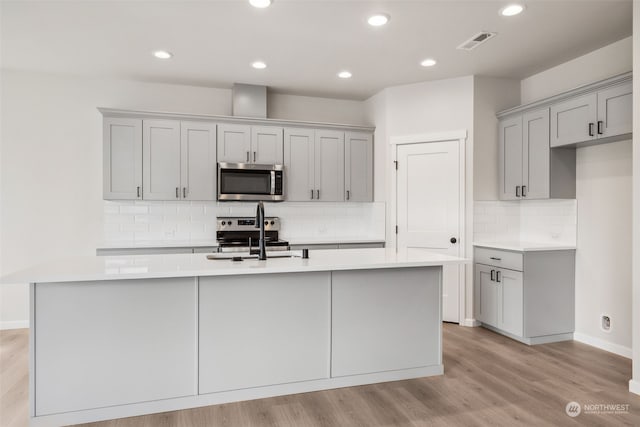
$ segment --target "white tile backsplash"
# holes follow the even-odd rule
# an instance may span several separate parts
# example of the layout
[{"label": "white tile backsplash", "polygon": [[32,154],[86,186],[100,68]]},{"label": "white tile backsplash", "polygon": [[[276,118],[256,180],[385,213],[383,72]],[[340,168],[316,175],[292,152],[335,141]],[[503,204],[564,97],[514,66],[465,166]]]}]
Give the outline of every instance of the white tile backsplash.
[{"label": "white tile backsplash", "polygon": [[577,200],[541,200],[505,201],[476,201],[474,205],[474,241],[528,241],[544,243],[554,243],[572,245],[576,245],[577,215]]},{"label": "white tile backsplash", "polygon": [[[217,216],[254,216],[256,207],[254,203],[179,202],[119,201],[104,201],[104,242],[174,240],[194,240],[215,239],[216,221]],[[281,238],[289,240],[302,240],[385,239],[385,202],[367,203],[284,203],[265,204],[265,215],[280,217],[282,223]]]}]

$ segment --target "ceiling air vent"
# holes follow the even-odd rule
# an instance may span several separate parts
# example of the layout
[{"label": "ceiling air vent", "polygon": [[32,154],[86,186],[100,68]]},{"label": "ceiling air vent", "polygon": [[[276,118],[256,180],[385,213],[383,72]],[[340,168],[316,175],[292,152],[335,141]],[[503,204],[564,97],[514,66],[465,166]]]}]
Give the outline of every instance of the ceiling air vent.
[{"label": "ceiling air vent", "polygon": [[458,46],[457,49],[470,51],[476,48],[483,43],[497,35],[497,33],[487,32],[481,32],[476,34]]}]

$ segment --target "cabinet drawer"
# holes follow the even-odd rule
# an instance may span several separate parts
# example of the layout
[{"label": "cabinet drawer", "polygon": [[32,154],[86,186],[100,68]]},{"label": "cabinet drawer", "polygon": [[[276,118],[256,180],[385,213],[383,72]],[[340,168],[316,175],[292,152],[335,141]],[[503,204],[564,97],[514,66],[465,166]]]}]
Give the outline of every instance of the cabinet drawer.
[{"label": "cabinet drawer", "polygon": [[507,251],[496,249],[476,247],[474,253],[474,261],[478,263],[500,267],[519,271],[523,271],[523,253]]}]

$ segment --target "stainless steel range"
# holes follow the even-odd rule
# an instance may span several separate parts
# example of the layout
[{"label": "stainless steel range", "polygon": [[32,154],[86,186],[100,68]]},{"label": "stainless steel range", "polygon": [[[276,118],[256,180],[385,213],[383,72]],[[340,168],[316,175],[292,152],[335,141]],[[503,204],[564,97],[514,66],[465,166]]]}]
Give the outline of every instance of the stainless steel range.
[{"label": "stainless steel range", "polygon": [[[256,228],[256,217],[218,217],[217,222],[217,227],[216,238],[221,252],[249,252],[251,247],[257,250],[259,237],[259,228]],[[285,251],[289,250],[289,243],[279,239],[280,221],[278,217],[264,217],[265,233],[265,243],[267,252],[274,251]]]}]

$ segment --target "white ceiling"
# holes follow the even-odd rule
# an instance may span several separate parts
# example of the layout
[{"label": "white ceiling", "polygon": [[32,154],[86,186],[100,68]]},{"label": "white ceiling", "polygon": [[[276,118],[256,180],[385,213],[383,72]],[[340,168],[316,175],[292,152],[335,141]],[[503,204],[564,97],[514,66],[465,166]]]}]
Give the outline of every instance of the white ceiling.
[{"label": "white ceiling", "polygon": [[[389,86],[472,74],[520,79],[630,35],[632,30],[632,2],[615,0],[525,1],[527,8],[523,14],[510,18],[500,16],[497,11],[509,1],[363,1],[276,0],[268,9],[255,9],[244,0],[220,1],[39,1],[1,2],[1,58],[3,68],[96,75],[150,81],[230,88],[233,82],[268,85],[275,92],[357,99],[364,99]],[[456,50],[456,46],[480,30],[497,32],[498,36],[471,52]],[[370,27],[365,20],[372,12],[385,12],[391,16],[390,24],[379,28]],[[164,48],[176,54],[173,59],[163,62],[152,57],[151,51]],[[438,64],[431,68],[420,67],[418,62],[427,57],[437,58]],[[258,58],[269,64],[266,70],[253,70],[249,64]],[[343,80],[335,76],[343,68],[353,72],[353,79]]]}]

